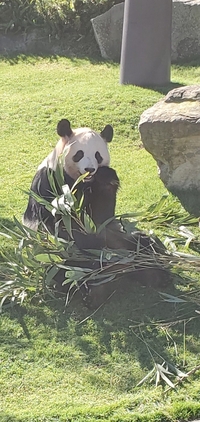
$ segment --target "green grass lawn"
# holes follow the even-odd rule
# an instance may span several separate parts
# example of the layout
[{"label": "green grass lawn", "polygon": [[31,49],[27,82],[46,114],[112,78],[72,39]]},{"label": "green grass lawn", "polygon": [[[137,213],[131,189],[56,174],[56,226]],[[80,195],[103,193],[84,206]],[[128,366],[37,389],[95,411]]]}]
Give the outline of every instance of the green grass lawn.
[{"label": "green grass lawn", "polygon": [[[137,387],[138,382],[152,370],[155,365],[167,361],[186,373],[198,367],[200,359],[199,334],[199,315],[191,301],[176,303],[164,301],[157,290],[127,282],[106,305],[93,314],[77,298],[65,309],[63,299],[48,299],[44,302],[35,296],[21,307],[17,306],[4,311],[0,320],[0,418],[1,422],[83,422],[87,421],[132,422],[152,422],[185,421],[200,417],[200,382],[197,370],[174,389],[161,382],[155,388],[155,373],[152,381]],[[100,131],[107,123],[114,126],[114,139],[110,145],[111,165],[116,169],[121,181],[121,188],[118,196],[117,214],[144,209],[161,197],[166,191],[158,177],[156,165],[150,155],[142,148],[137,127],[141,113],[156,102],[169,90],[178,85],[199,84],[200,68],[196,66],[173,66],[170,86],[162,90],[119,85],[119,65],[78,59],[21,57],[16,59],[3,59],[0,63],[0,84],[1,88],[0,115],[1,134],[0,153],[0,222],[13,228],[12,219],[14,215],[20,220],[27,203],[27,192],[38,165],[57,142],[56,125],[61,118],[69,118],[72,127],[88,126]],[[184,292],[189,292],[189,286],[183,283],[166,287],[163,291],[173,295],[180,295]],[[169,375],[170,380],[176,383],[175,377]],[[0,240],[2,246],[6,241]]]}]

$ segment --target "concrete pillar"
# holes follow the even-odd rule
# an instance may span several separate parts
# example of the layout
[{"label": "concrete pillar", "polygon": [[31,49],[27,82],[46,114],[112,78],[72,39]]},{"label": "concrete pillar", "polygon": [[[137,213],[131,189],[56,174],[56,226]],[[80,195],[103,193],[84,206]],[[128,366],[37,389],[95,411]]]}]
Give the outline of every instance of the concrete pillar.
[{"label": "concrete pillar", "polygon": [[159,86],[164,85],[170,82],[171,52],[171,31],[172,9],[172,0],[125,0],[122,43],[120,71],[120,83],[125,84],[131,84],[141,86]]}]

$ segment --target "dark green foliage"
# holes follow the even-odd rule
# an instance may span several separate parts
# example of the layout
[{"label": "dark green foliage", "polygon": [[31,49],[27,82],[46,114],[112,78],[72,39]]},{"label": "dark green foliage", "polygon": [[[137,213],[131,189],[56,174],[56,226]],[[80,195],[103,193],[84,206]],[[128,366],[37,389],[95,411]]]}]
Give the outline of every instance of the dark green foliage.
[{"label": "dark green foliage", "polygon": [[72,3],[74,3],[74,8],[80,20],[80,27],[81,33],[87,33],[90,28],[90,19],[98,15],[103,13],[111,8],[112,6],[121,2],[121,0],[76,0]]},{"label": "dark green foliage", "polygon": [[104,12],[122,0],[7,0],[0,3],[0,29],[6,31],[10,30],[15,31],[23,31],[34,27],[35,28],[41,27],[50,35],[58,37],[72,31],[81,35],[86,34],[90,31],[91,27],[90,19]]},{"label": "dark green foliage", "polygon": [[37,23],[38,16],[36,7],[35,6],[35,1],[29,0],[7,0],[0,3],[0,28],[6,31],[9,30],[24,30],[32,26]]}]

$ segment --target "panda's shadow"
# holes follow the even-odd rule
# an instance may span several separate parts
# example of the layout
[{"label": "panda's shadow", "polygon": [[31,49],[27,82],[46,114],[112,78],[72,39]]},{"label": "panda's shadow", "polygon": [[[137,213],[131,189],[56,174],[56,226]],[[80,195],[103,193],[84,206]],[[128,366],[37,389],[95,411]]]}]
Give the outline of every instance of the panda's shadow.
[{"label": "panda's shadow", "polygon": [[[18,306],[8,311],[10,318],[16,320],[24,332],[23,338],[18,340],[14,337],[9,339],[10,348],[21,340],[26,347],[31,347],[32,334],[34,340],[38,326],[39,332],[46,332],[46,327],[49,326],[49,333],[54,336],[57,344],[68,345],[71,341],[77,352],[88,362],[92,363],[105,364],[106,359],[110,359],[114,356],[129,356],[129,359],[139,360],[141,368],[152,368],[152,360],[149,349],[157,360],[156,352],[165,360],[171,363],[173,354],[170,349],[183,347],[184,337],[184,321],[191,319],[187,326],[187,335],[193,335],[193,341],[187,342],[187,350],[194,354],[198,353],[199,329],[200,322],[199,318],[195,318],[195,306],[190,303],[168,303],[162,295],[164,293],[176,297],[181,295],[180,280],[176,283],[171,282],[167,285],[148,285],[148,280],[145,285],[135,281],[133,277],[116,282],[109,299],[97,309],[90,310],[86,308],[79,294],[75,295],[71,302],[65,307],[65,297],[60,296],[56,299],[48,298],[42,302],[37,299],[26,306]],[[34,326],[34,333],[32,333],[32,322]]]},{"label": "panda's shadow", "polygon": [[[73,334],[76,345],[76,349],[86,356],[87,360],[92,361],[94,358],[94,347],[99,347],[107,354],[111,356],[116,349],[119,353],[127,353],[131,356],[136,356],[140,363],[141,367],[152,367],[152,360],[150,355],[147,350],[147,345],[158,353],[167,361],[171,361],[171,356],[168,352],[168,328],[174,325],[173,340],[177,347],[182,346],[184,334],[183,327],[183,322],[185,318],[195,317],[195,306],[190,303],[178,304],[167,302],[162,296],[162,292],[175,297],[180,296],[180,290],[172,282],[166,287],[142,285],[129,279],[119,283],[113,294],[99,309],[92,311],[88,311],[84,306],[80,307],[78,303],[78,314],[74,306],[74,313],[76,321]],[[187,332],[194,336],[194,342],[187,345],[189,351],[197,353],[198,347],[199,325],[199,319],[194,319],[187,327]],[[65,316],[60,313],[57,323],[57,341],[66,342],[69,334],[66,322],[67,313],[71,311],[68,309]],[[98,333],[98,344],[94,345],[94,338],[91,332]],[[72,310],[73,301],[69,306]]]},{"label": "panda's shadow", "polygon": [[[36,327],[44,326],[45,330],[47,325],[54,330],[56,325],[56,342],[67,343],[72,336],[77,349],[89,361],[96,359],[94,348],[102,350],[107,355],[112,356],[116,349],[119,353],[126,353],[137,358],[140,362],[141,367],[151,367],[152,363],[151,357],[147,352],[147,345],[153,348],[165,359],[170,361],[170,355],[168,349],[167,329],[174,324],[173,342],[182,348],[184,335],[184,321],[191,319],[187,326],[187,332],[193,336],[193,341],[187,344],[187,349],[194,353],[198,353],[199,319],[195,313],[196,307],[190,303],[179,303],[167,302],[161,292],[177,297],[181,295],[180,287],[183,280],[179,279],[177,283],[171,282],[164,285],[157,283],[141,283],[135,280],[133,276],[111,284],[111,289],[106,299],[102,299],[100,306],[95,309],[89,310],[82,301],[80,293],[74,296],[69,305],[65,306],[65,295],[60,295],[55,299],[47,298],[42,304],[32,302],[31,306],[15,308],[10,312],[10,317],[18,321],[27,340],[31,339],[31,329],[27,321],[28,316],[34,318]],[[15,226],[13,221],[6,219],[0,219],[0,225],[13,230]],[[11,344],[17,343],[14,337],[10,340]],[[94,339],[95,335],[97,340],[94,346]]]}]

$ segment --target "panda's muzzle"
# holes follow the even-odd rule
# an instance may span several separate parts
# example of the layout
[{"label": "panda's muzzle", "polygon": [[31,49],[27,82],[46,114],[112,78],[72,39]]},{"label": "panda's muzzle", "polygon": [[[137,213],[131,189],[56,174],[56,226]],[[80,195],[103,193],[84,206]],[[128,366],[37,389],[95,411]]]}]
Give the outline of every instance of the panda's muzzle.
[{"label": "panda's muzzle", "polygon": [[85,177],[85,181],[91,181],[91,178],[92,180],[94,173],[95,175],[96,169],[94,168],[86,167],[85,170],[86,173],[89,173],[88,176]]},{"label": "panda's muzzle", "polygon": [[85,167],[85,172],[91,173],[90,174],[90,175],[94,174],[96,170],[94,169],[96,168],[92,168],[88,167],[86,169]]}]

